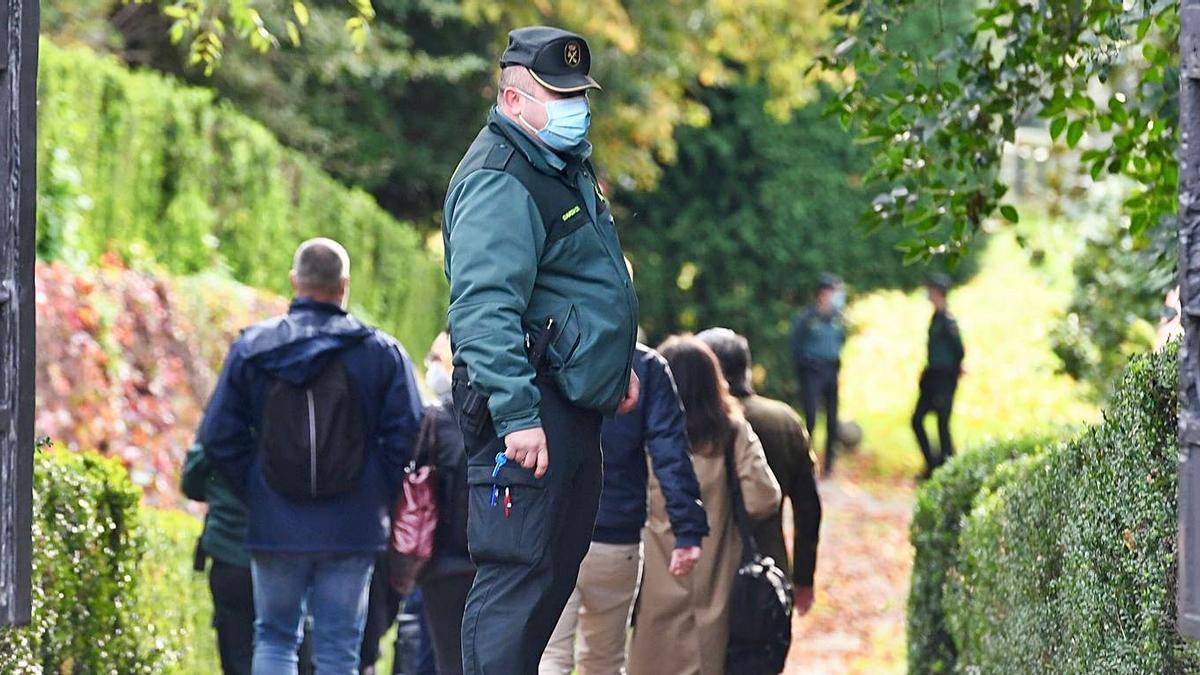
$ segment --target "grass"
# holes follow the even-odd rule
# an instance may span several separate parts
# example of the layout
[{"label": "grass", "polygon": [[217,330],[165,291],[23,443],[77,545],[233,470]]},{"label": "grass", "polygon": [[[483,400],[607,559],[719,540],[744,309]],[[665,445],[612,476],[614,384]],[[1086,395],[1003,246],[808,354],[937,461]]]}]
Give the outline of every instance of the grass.
[{"label": "grass", "polygon": [[[1070,300],[1073,285],[1071,266],[1076,227],[1037,222],[1020,229],[1028,241],[1023,249],[1011,229],[992,235],[979,273],[971,282],[950,292],[950,310],[957,318],[966,345],[966,374],[960,382],[952,425],[956,445],[960,450],[994,437],[1049,428],[1079,425],[1097,420],[1100,414],[1082,386],[1056,371],[1057,362],[1047,337]],[[841,419],[857,421],[864,429],[862,461],[871,473],[887,476],[915,475],[924,467],[909,422],[916,401],[918,376],[925,362],[926,336],[932,309],[921,290],[910,294],[889,290],[860,297],[851,304],[846,315],[855,330],[845,349],[841,381]],[[927,420],[928,431],[936,443],[936,422],[931,415]],[[823,447],[824,430],[815,432]]]}]

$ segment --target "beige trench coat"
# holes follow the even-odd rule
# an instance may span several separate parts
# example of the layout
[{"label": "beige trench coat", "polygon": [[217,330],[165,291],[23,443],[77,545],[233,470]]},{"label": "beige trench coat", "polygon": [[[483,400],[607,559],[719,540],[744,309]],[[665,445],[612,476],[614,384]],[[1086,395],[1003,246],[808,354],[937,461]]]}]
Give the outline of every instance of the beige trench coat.
[{"label": "beige trench coat", "polygon": [[[727,642],[729,597],[742,554],[742,544],[733,519],[731,494],[726,481],[723,452],[701,447],[692,457],[711,531],[703,541],[703,555],[692,572],[686,577],[674,577],[667,571],[674,542],[660,486],[650,471],[650,508],[647,526],[643,531],[645,549],[644,570],[630,652],[628,671],[631,675],[720,675],[723,671]],[[740,421],[735,442],[735,463],[747,510],[754,520],[775,514],[781,503],[781,490],[768,465],[761,444],[748,423]]]}]

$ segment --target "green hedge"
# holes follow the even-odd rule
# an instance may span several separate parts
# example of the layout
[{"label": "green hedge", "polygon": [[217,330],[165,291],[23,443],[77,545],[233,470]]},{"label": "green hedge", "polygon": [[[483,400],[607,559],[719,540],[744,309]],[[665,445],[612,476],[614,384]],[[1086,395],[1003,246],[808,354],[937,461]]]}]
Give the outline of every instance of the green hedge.
[{"label": "green hedge", "polygon": [[[1015,459],[977,458],[969,454],[947,466],[919,495],[912,537],[918,552],[910,610],[910,673],[966,672],[1167,673],[1200,672],[1200,649],[1184,641],[1175,631],[1177,348],[1163,352],[1134,359],[1116,389],[1103,423],[1064,443],[1045,446],[1041,452],[1013,452]],[[954,475],[971,471],[970,464],[983,468],[982,477],[955,482]],[[940,579],[929,569],[939,560],[946,572]],[[977,489],[952,489],[948,485],[973,481]]]},{"label": "green hedge", "polygon": [[1037,453],[1047,441],[1040,438],[1012,438],[996,442],[964,454],[938,471],[918,494],[911,527],[911,539],[915,549],[908,613],[908,654],[915,673],[947,673],[952,671],[956,651],[942,612],[943,589],[948,576],[953,576],[959,550],[958,537],[962,519],[971,509],[974,499],[997,467],[1015,458]]},{"label": "green hedge", "polygon": [[221,672],[215,632],[212,627],[212,603],[206,575],[193,570],[193,553],[203,525],[199,519],[183,511],[143,508],[141,517],[147,542],[146,552],[140,572],[140,600],[144,615],[153,622],[153,632],[161,642],[169,647],[169,658],[164,659],[163,667],[166,673],[182,675]]},{"label": "green hedge", "polygon": [[303,239],[321,235],[341,240],[353,257],[351,304],[410,346],[424,348],[444,322],[446,296],[440,264],[411,225],[395,221],[363,191],[342,186],[297,152],[283,148],[264,127],[215,99],[210,91],[184,86],[157,74],[129,71],[115,61],[78,48],[61,48],[43,40],[39,78],[38,257],[86,262],[110,251],[133,261],[152,260],[179,274],[224,267],[240,282],[288,294],[287,272],[295,246]]},{"label": "green hedge", "polygon": [[32,626],[0,631],[0,673],[110,674],[129,675],[171,673],[219,672],[208,625],[211,611],[202,576],[190,573],[190,552],[199,530],[198,520],[185,514],[143,510],[139,505],[141,494],[119,462],[94,455],[52,451],[38,454],[35,465],[34,502],[34,597]]}]

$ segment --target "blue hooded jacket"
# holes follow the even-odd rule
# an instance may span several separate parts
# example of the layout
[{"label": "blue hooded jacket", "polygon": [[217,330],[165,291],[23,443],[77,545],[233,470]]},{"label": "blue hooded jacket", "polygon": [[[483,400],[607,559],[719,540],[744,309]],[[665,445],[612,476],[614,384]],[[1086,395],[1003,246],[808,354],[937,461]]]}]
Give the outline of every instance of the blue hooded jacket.
[{"label": "blue hooded jacket", "polygon": [[684,412],[667,362],[658,352],[638,343],[632,368],[641,383],[640,399],[632,412],[604,420],[602,431],[604,480],[600,506],[593,535],[593,541],[614,544],[633,544],[641,541],[641,531],[647,517],[648,455],[663,492],[677,548],[697,546],[709,531],[706,513],[701,502],[699,485],[693,468]]},{"label": "blue hooded jacket", "polygon": [[[217,468],[244,497],[250,514],[245,546],[252,552],[317,553],[365,553],[385,550],[389,534],[389,511],[411,453],[423,408],[409,357],[393,337],[366,326],[337,306],[303,298],[293,301],[288,314],[245,329],[232,346],[196,438]],[[339,495],[307,501],[290,501],[268,486],[261,467],[256,436],[269,384],[276,379],[299,385],[316,375],[329,357],[341,358],[358,401],[363,405],[365,463],[356,488]]]}]

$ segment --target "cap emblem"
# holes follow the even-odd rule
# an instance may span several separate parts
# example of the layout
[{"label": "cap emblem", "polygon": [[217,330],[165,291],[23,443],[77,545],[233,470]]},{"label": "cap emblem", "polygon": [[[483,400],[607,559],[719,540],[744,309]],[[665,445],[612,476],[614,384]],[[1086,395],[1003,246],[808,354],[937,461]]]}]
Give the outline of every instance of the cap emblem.
[{"label": "cap emblem", "polygon": [[572,41],[567,43],[564,49],[564,62],[569,67],[576,67],[581,63],[582,53],[580,42]]}]

